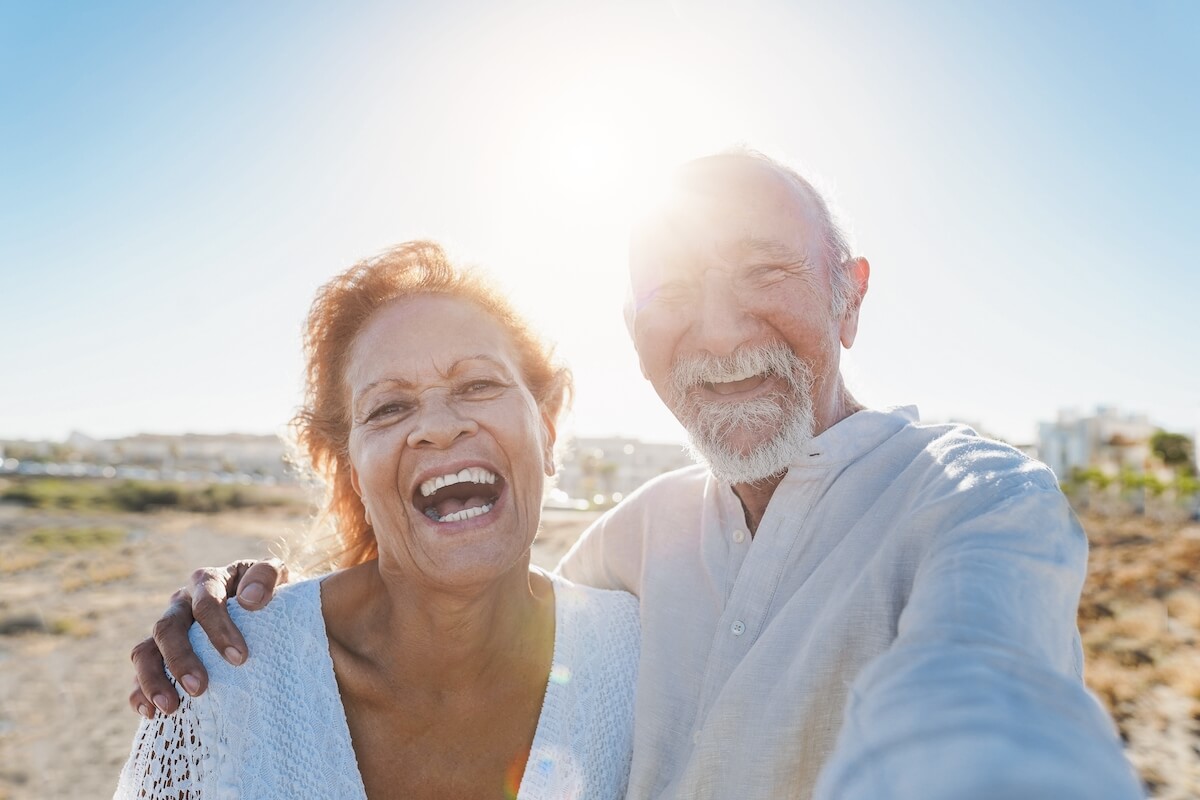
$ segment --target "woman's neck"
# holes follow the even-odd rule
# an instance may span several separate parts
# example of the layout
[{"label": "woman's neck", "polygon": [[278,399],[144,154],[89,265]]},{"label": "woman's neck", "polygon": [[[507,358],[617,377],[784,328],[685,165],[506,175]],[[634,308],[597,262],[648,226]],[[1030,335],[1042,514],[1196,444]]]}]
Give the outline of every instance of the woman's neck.
[{"label": "woman's neck", "polygon": [[355,659],[356,666],[413,690],[427,689],[437,693],[461,691],[493,681],[516,663],[540,663],[554,644],[554,595],[549,579],[529,569],[527,557],[497,579],[483,586],[439,587],[375,560],[327,578],[322,593],[326,625],[331,640]]}]

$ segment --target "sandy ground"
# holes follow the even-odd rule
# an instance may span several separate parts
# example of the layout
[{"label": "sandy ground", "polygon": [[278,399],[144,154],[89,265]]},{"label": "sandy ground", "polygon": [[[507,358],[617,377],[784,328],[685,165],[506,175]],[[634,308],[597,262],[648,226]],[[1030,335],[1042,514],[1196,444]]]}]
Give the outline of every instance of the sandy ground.
[{"label": "sandy ground", "polygon": [[[142,637],[192,567],[272,554],[280,538],[301,536],[308,521],[302,509],[194,514],[178,513],[81,515],[76,513],[32,511],[0,503],[0,800],[110,797],[139,721],[125,701],[133,676],[128,651]],[[534,553],[535,562],[550,569],[596,514],[575,512],[547,512]],[[29,544],[29,536],[39,530],[89,530],[99,527],[125,532],[117,543],[85,543],[63,548]]]},{"label": "sandy ground", "polygon": [[[307,521],[300,509],[234,512],[211,515],[178,513],[81,515],[69,512],[45,512],[0,505],[0,800],[110,797],[138,721],[124,701],[131,677],[127,651],[143,635],[192,565],[227,563],[235,557],[265,557],[279,538],[303,531]],[[1092,571],[1081,612],[1090,682],[1115,714],[1133,760],[1157,798],[1200,798],[1200,661],[1194,644],[1200,624],[1200,526],[1098,518],[1084,520],[1093,541]],[[535,551],[535,562],[551,567],[594,515],[571,512],[550,512]],[[117,533],[63,545],[29,540],[36,531],[90,529],[101,526]]]}]

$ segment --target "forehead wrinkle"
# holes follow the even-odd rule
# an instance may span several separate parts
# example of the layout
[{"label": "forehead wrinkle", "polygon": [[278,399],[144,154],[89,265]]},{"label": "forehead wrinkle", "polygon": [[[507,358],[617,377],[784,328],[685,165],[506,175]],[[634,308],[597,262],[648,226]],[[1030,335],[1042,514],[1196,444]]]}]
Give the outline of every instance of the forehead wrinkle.
[{"label": "forehead wrinkle", "polygon": [[[443,379],[448,379],[464,371],[466,362],[479,361],[486,362],[503,371],[506,375],[510,375],[507,365],[490,354],[481,353],[459,358],[451,362],[449,366],[444,368],[435,366],[438,376]],[[392,385],[402,389],[414,389],[418,384],[402,378],[389,377],[370,382],[361,392],[367,392],[381,385]]]},{"label": "forehead wrinkle", "polygon": [[750,235],[745,235],[726,247],[737,257],[758,256],[788,264],[802,266],[807,269],[811,267],[808,256],[784,242],[775,239]]}]

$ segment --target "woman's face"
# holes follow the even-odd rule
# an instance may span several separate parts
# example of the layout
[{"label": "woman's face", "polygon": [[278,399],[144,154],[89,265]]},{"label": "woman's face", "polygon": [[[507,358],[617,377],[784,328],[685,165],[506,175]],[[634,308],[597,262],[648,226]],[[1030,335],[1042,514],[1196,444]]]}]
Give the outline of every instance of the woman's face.
[{"label": "woman's face", "polygon": [[374,526],[382,566],[442,584],[465,585],[489,582],[526,558],[540,520],[544,476],[553,473],[554,428],[525,385],[511,337],[494,318],[470,302],[446,296],[422,295],[391,302],[374,313],[355,339],[346,375],[352,417],[349,447],[353,481]]}]

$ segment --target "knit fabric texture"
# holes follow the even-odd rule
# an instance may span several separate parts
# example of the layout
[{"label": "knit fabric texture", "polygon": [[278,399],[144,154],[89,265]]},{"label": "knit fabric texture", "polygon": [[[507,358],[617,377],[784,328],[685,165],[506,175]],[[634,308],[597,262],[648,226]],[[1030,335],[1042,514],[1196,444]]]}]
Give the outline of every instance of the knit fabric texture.
[{"label": "knit fabric texture", "polygon": [[[210,674],[209,691],[195,699],[185,695],[177,712],[142,721],[114,797],[119,799],[166,798],[181,800],[220,797],[291,798],[361,798],[365,795],[335,677],[320,602],[319,578],[283,587],[266,609],[249,613],[232,601],[228,610],[255,654],[242,667],[234,667],[221,658],[197,624],[189,631],[192,644]],[[517,798],[622,798],[625,792],[632,751],[633,698],[639,651],[638,601],[629,594],[576,585],[551,575],[554,587],[556,627],[553,660],[535,736]]]}]

